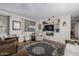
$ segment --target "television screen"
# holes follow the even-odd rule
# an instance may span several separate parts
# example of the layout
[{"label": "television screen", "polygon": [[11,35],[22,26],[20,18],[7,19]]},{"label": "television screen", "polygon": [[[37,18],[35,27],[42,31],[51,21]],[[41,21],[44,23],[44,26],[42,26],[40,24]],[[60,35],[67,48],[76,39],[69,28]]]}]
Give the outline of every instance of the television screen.
[{"label": "television screen", "polygon": [[54,25],[45,25],[43,30],[46,31],[54,31]]}]

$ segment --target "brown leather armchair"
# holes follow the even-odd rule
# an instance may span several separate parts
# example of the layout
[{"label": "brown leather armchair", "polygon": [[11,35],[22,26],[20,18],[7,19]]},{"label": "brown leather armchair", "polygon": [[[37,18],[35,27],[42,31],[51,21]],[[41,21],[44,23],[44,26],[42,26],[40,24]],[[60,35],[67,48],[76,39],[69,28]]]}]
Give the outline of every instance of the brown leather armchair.
[{"label": "brown leather armchair", "polygon": [[13,37],[9,38],[6,38],[3,40],[2,41],[0,37],[0,55],[4,56],[5,55],[12,55],[16,53],[17,52],[18,42],[18,37]]}]

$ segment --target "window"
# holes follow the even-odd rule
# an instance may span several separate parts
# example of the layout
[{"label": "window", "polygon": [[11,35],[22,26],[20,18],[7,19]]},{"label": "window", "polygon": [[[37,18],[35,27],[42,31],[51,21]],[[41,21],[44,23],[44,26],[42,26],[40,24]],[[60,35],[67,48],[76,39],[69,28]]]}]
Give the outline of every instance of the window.
[{"label": "window", "polygon": [[4,16],[0,15],[0,34],[9,34],[9,17],[8,16]]},{"label": "window", "polygon": [[25,27],[24,31],[27,32],[35,32],[35,22],[33,21],[25,20],[25,24],[24,22],[25,26]]}]

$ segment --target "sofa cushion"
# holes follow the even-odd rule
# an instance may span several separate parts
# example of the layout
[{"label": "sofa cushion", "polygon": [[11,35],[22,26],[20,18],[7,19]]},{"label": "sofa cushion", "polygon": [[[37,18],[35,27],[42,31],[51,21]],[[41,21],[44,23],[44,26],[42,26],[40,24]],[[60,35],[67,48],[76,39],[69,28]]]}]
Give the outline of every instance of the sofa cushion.
[{"label": "sofa cushion", "polygon": [[8,37],[3,40],[9,40],[13,39],[17,40],[19,38],[17,37]]},{"label": "sofa cushion", "polygon": [[0,45],[0,55],[11,55],[15,53],[16,53],[16,48],[17,50],[16,45],[11,44],[7,44],[5,45]]},{"label": "sofa cushion", "polygon": [[10,40],[0,40],[0,45],[8,44],[14,42],[18,40],[12,39]]},{"label": "sofa cushion", "polygon": [[5,43],[5,41],[4,40],[0,40],[0,45],[4,45]]}]

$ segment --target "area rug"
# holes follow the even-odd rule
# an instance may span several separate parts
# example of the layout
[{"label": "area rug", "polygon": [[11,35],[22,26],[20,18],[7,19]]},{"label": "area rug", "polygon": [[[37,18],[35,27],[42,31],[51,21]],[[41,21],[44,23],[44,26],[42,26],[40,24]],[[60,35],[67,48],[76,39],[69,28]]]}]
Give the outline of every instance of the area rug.
[{"label": "area rug", "polygon": [[31,54],[29,55],[36,56],[62,56],[64,53],[64,47],[57,45],[49,43],[49,42],[42,41],[40,42],[34,42],[27,46],[25,46],[27,51]]}]

